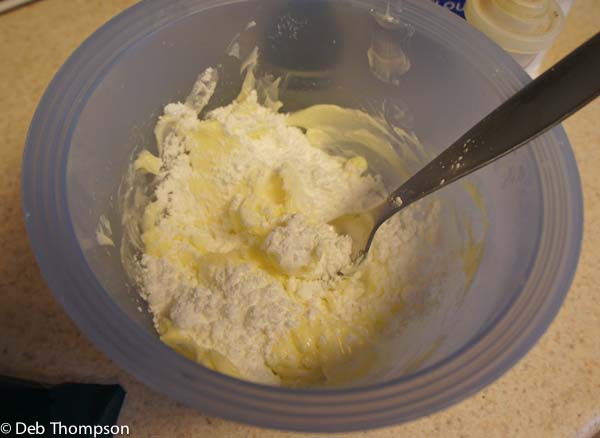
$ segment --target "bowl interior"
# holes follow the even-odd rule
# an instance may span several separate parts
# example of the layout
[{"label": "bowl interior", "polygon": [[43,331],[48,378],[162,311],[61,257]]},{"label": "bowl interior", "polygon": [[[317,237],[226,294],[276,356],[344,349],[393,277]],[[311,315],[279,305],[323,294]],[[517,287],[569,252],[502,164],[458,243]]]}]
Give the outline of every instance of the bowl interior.
[{"label": "bowl interior", "polygon": [[[150,316],[121,263],[120,244],[123,234],[118,193],[132,158],[141,148],[153,148],[153,127],[165,103],[184,99],[197,75],[207,67],[228,62],[224,55],[232,39],[254,18],[258,22],[243,44],[258,44],[266,62],[276,72],[291,72],[296,79],[282,96],[286,110],[317,103],[332,103],[364,109],[393,109],[398,124],[415,133],[430,154],[441,151],[506,97],[498,88],[496,78],[449,42],[418,27],[412,36],[406,37],[407,28],[391,30],[382,37],[396,40],[411,65],[394,85],[378,79],[370,69],[367,53],[381,32],[369,9],[340,2],[315,2],[299,10],[291,2],[248,2],[227,4],[185,16],[145,36],[104,67],[102,76],[88,96],[72,135],[67,161],[66,185],[69,214],[85,259],[104,289],[126,314],[149,333],[155,334]],[[530,148],[525,148],[478,172],[468,179],[477,187],[484,201],[488,219],[488,230],[481,264],[468,292],[462,296],[445,297],[428,316],[409,325],[397,359],[398,365],[388,379],[419,370],[447,357],[478,337],[516,298],[526,282],[537,253],[542,226],[543,199],[537,161]],[[102,214],[111,222],[115,247],[99,246],[96,241],[96,227]],[[438,194],[448,202],[456,204],[458,186],[451,186]],[[281,30],[282,24],[298,27],[295,39]],[[235,90],[240,84],[229,78],[228,89]],[[389,175],[389,185],[399,182]]]}]

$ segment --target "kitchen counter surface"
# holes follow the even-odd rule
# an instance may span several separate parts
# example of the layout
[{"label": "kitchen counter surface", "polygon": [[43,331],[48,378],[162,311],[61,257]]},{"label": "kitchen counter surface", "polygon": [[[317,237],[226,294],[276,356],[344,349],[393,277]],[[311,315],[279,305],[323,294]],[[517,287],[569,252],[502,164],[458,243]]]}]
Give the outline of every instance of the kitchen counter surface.
[{"label": "kitchen counter surface", "polygon": [[[144,386],[114,364],[85,338],[70,320],[43,281],[28,244],[20,207],[20,172],[22,152],[28,126],[39,99],[54,74],[70,53],[99,26],[135,1],[129,0],[40,0],[0,16],[0,105],[2,112],[0,119],[0,312],[0,374],[51,382],[70,381],[120,382],[128,393],[119,422],[130,427],[132,437],[211,437],[215,438],[256,437],[266,438],[309,436],[255,428],[207,416],[176,403]],[[585,207],[585,230],[582,253],[574,283],[560,312],[538,344],[514,367],[494,383],[467,399],[443,411],[404,425],[343,435],[347,437],[426,437],[430,438],[469,437],[592,437],[600,427],[600,254],[600,98],[563,123],[575,151],[582,179]],[[545,59],[544,66],[550,65],[598,31],[600,23],[600,3],[596,0],[576,0],[563,32]]]}]

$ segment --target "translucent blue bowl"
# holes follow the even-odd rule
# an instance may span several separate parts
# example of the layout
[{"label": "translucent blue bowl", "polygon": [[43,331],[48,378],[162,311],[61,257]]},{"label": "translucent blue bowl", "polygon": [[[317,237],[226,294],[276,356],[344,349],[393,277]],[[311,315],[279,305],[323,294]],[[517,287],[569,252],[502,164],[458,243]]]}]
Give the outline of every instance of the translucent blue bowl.
[{"label": "translucent blue bowl", "polygon": [[[168,2],[146,1],[132,7],[103,26],[78,48],[57,74],[44,95],[31,124],[23,162],[23,207],[30,240],[45,278],[59,300],[82,331],[113,360],[153,388],[205,413],[261,426],[308,431],[345,431],[390,425],[432,413],[466,397],[492,382],[522,357],[542,335],[562,304],[576,269],[582,235],[582,198],[578,171],[563,128],[557,127],[525,148],[478,172],[473,178],[487,205],[490,222],[483,261],[468,294],[449,315],[448,324],[425,328],[424,335],[443,333],[443,345],[414,371],[398,373],[372,385],[340,389],[304,390],[261,386],[213,372],[175,353],[158,339],[149,316],[122,267],[118,248],[98,247],[95,232],[100,215],[105,214],[113,225],[113,239],[118,243],[122,236],[117,200],[120,184],[135,150],[152,144],[152,128],[164,104],[184,97],[200,70],[220,62],[228,42],[252,19],[265,20],[285,13],[291,6],[285,2],[209,0],[180,0]],[[412,64],[397,87],[382,83],[368,73],[366,54],[374,27],[370,9],[383,10],[385,2],[361,1],[307,2],[322,7],[338,36],[340,49],[330,58],[341,75],[331,77],[340,84],[337,97],[323,94],[322,99],[341,101],[356,94],[396,97],[413,113],[415,134],[434,152],[443,149],[491,109],[529,81],[527,75],[508,55],[463,21],[425,0],[405,0],[401,18],[416,30],[405,50]]]}]

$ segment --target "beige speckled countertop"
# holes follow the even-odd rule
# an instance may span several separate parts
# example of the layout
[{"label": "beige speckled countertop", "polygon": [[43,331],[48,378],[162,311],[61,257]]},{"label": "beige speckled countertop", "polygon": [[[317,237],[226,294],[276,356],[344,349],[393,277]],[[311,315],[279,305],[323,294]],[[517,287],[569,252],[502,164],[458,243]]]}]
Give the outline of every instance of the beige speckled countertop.
[{"label": "beige speckled countertop", "polygon": [[[0,109],[0,331],[0,374],[53,382],[73,380],[122,383],[128,394],[119,422],[130,426],[132,437],[261,437],[308,436],[259,429],[205,416],[152,391],[121,370],[91,344],[70,321],[41,278],[28,244],[20,209],[20,171],[22,150],[30,119],[47,84],[68,55],[101,24],[135,1],[131,0],[42,0],[0,16]],[[371,431],[342,435],[354,437],[590,437],[600,429],[600,243],[600,102],[599,98],[564,124],[576,154],[583,183],[585,207],[585,231],[582,254],[574,283],[558,316],[542,339],[516,366],[494,383],[470,398],[444,411],[404,425]],[[576,0],[563,32],[545,60],[545,65],[550,65],[600,29],[600,0]]]}]

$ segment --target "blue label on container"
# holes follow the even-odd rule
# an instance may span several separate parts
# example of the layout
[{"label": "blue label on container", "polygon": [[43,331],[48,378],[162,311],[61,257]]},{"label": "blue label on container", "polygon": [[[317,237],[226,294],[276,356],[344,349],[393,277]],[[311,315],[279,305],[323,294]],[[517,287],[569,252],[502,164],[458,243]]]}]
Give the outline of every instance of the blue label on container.
[{"label": "blue label on container", "polygon": [[448,9],[463,18],[465,18],[464,12],[465,0],[432,0],[437,4]]}]

